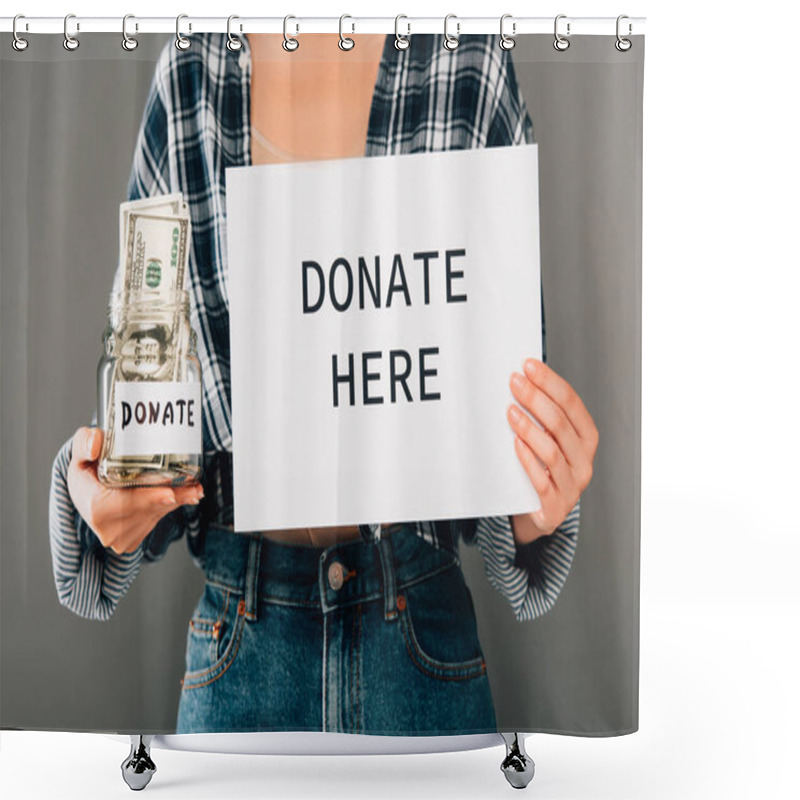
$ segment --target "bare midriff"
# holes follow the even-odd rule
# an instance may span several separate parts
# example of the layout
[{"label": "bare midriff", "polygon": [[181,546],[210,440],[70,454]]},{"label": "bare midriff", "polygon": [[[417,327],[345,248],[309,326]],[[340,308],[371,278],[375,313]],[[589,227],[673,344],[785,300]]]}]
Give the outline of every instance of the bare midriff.
[{"label": "bare midriff", "polygon": [[[361,535],[357,526],[341,526],[337,527],[308,528],[262,531],[260,535],[273,541],[287,544],[320,547],[329,547],[344,542],[360,539]],[[389,527],[384,522],[383,527]]]},{"label": "bare midriff", "polygon": [[[301,37],[301,45],[295,52],[287,52],[282,48],[283,36],[272,34],[247,35],[252,61],[250,105],[251,128],[259,133],[251,136],[251,160],[253,165],[363,156],[373,94],[385,39],[383,35],[358,36],[353,51],[342,51],[338,46],[339,34],[306,34]],[[273,541],[297,545],[324,547],[361,538],[358,526],[331,527],[262,531],[263,536]]]}]

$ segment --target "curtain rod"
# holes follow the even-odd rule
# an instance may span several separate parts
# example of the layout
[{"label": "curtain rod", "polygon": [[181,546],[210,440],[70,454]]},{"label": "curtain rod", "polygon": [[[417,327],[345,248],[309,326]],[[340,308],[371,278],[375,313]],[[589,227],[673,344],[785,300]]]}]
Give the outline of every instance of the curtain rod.
[{"label": "curtain rod", "polygon": [[[618,18],[571,17],[559,14],[558,29],[562,35],[616,35]],[[69,35],[76,36],[86,33],[122,32],[123,17],[88,17],[70,15],[68,22]],[[506,35],[554,34],[555,17],[517,17],[506,15],[503,26]],[[364,17],[348,15],[341,25],[345,34],[395,33],[395,17]],[[500,33],[500,17],[460,17],[451,14],[447,30],[452,34]],[[17,34],[65,34],[65,17],[49,17],[21,16],[17,21]],[[232,33],[284,33],[284,17],[236,17],[231,28]],[[176,17],[129,17],[125,28],[129,36],[145,33],[176,33]],[[340,29],[339,17],[312,17],[296,16],[288,24],[288,33],[337,33]],[[202,17],[181,14],[180,29],[183,36],[204,32],[226,33],[229,22],[227,17]],[[445,17],[403,17],[398,22],[399,34],[444,34]],[[644,33],[645,17],[625,17],[621,22],[621,36],[640,35]],[[0,17],[0,32],[12,32],[14,17]]]}]

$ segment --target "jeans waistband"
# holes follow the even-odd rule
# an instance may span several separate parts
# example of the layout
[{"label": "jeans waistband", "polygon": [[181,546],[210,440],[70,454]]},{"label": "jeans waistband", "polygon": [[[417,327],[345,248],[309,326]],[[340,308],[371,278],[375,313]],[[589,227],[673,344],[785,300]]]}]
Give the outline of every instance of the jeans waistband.
[{"label": "jeans waistband", "polygon": [[211,526],[207,531],[205,547],[205,574],[208,582],[242,595],[246,619],[257,620],[259,602],[319,608],[323,612],[358,603],[383,600],[386,620],[397,616],[397,597],[403,589],[453,566],[458,561],[455,552],[431,544],[418,535],[413,524],[400,524],[384,528],[380,539],[374,541],[352,540],[323,548],[279,543],[257,534],[238,534],[224,528]]}]

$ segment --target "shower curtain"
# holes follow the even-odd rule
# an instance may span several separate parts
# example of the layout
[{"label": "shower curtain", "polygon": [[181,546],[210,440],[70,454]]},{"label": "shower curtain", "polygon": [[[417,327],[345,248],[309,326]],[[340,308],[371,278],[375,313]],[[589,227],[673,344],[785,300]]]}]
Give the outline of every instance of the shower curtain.
[{"label": "shower curtain", "polygon": [[[638,728],[641,271],[641,131],[644,37],[620,51],[613,36],[577,36],[562,50],[549,35],[518,36],[513,50],[500,48],[497,35],[462,34],[451,50],[438,35],[415,34],[399,49],[393,36],[357,35],[337,48],[337,35],[244,36],[230,49],[226,34],[194,34],[182,50],[171,35],[146,35],[128,52],[116,34],[89,34],[69,53],[58,36],[35,37],[21,53],[0,41],[0,247],[2,467],[0,725],[4,728],[132,733],[306,731],[425,736],[516,731],[608,736]],[[186,294],[160,317],[178,342],[158,386],[143,366],[164,367],[132,287],[155,296],[168,281]]]}]

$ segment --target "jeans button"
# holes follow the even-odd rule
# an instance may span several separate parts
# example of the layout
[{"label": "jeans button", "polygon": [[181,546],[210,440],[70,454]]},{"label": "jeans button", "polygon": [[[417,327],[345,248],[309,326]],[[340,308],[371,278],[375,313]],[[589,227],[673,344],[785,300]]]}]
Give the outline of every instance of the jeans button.
[{"label": "jeans button", "polygon": [[330,587],[337,592],[342,586],[344,582],[344,568],[341,562],[335,561],[329,565],[328,572],[328,580]]}]

